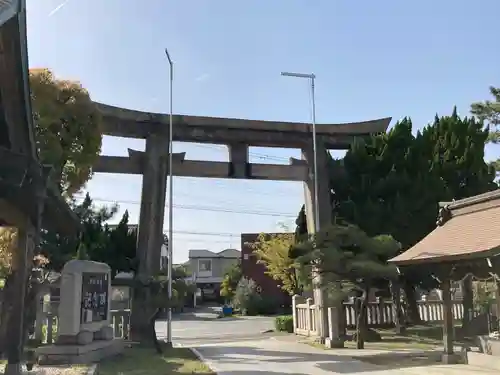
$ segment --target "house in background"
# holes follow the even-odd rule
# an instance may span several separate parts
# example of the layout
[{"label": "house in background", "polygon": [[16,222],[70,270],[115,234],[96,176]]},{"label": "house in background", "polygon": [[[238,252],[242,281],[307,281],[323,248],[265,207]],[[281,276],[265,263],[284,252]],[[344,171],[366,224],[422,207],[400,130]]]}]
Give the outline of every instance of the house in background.
[{"label": "house in background", "polygon": [[241,251],[234,249],[227,249],[217,253],[203,249],[198,250],[189,250],[189,269],[193,275],[193,279],[198,288],[201,301],[221,301],[220,292],[220,287],[226,271],[239,262],[241,257]]}]

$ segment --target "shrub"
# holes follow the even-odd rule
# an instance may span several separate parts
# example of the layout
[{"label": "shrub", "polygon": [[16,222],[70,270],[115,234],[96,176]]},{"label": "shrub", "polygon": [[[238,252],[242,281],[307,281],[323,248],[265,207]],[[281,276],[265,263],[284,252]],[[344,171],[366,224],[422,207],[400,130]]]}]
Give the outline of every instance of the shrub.
[{"label": "shrub", "polygon": [[286,315],[282,316],[279,316],[275,318],[275,325],[276,331],[292,333],[294,328],[293,325],[293,316],[291,315]]},{"label": "shrub", "polygon": [[254,315],[258,314],[259,306],[261,302],[261,296],[257,290],[257,285],[252,279],[242,278],[238,283],[237,287],[235,291],[233,302],[234,307],[240,311],[244,315]]},{"label": "shrub", "polygon": [[261,297],[257,307],[257,313],[260,315],[271,315],[282,314],[282,309],[280,304],[279,301],[271,296],[261,295]]}]

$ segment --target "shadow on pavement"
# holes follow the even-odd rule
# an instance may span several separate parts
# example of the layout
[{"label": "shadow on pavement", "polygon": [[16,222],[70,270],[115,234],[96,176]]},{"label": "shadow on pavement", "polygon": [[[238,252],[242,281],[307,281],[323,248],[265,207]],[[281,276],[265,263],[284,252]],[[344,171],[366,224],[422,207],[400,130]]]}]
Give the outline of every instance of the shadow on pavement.
[{"label": "shadow on pavement", "polygon": [[[215,315],[202,316],[194,314],[189,313],[186,313],[182,314],[177,315],[179,316],[174,316],[172,317],[172,321],[204,321],[219,322],[236,321],[240,321],[243,319],[237,318],[233,318],[229,317],[219,318],[218,315],[213,314]],[[160,321],[167,320],[165,319],[161,319],[163,320],[158,320]]]},{"label": "shadow on pavement", "polygon": [[[361,349],[359,356],[333,354],[333,353],[290,352],[275,350],[265,350],[253,347],[233,346],[217,346],[213,352],[210,347],[202,348],[203,352],[209,353],[208,358],[221,363],[243,363],[254,364],[257,357],[259,362],[267,362],[288,364],[292,362],[301,363],[308,362],[323,370],[343,374],[376,371],[416,367],[420,367],[425,372],[424,366],[431,366],[440,365],[441,353],[437,352],[401,353],[390,352],[377,354],[369,354],[363,355]],[[247,372],[249,373],[258,373],[258,371]]]}]

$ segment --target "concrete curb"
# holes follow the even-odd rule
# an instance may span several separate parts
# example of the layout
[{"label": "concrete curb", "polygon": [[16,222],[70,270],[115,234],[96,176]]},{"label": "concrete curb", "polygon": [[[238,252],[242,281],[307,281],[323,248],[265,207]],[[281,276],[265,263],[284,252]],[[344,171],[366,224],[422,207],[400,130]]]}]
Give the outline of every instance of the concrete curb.
[{"label": "concrete curb", "polygon": [[217,369],[213,363],[205,358],[197,349],[193,347],[189,347],[189,348],[192,352],[198,359],[209,367],[211,371],[218,375],[222,375],[222,373]]},{"label": "concrete curb", "polygon": [[87,369],[86,375],[99,375],[99,364],[97,363],[93,364]]}]

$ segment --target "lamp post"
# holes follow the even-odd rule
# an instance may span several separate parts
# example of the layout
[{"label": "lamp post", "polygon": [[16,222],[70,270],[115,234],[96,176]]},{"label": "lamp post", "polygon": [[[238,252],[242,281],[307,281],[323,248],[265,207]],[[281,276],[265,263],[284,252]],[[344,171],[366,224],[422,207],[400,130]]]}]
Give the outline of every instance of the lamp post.
[{"label": "lamp post", "polygon": [[311,94],[312,116],[312,124],[313,146],[313,175],[314,193],[313,191],[314,198],[314,202],[313,206],[314,212],[314,223],[315,233],[319,232],[320,227],[319,218],[318,190],[317,156],[316,126],[315,101],[315,80],[316,76],[312,73],[308,74],[299,73],[283,72],[281,74],[282,76],[300,78],[305,78],[309,80],[311,85]]},{"label": "lamp post", "polygon": [[[167,266],[168,284],[168,297],[170,302],[172,299],[172,274],[173,252],[173,74],[174,76],[173,67],[173,62],[167,48],[165,48],[165,52],[170,68],[169,72],[170,78],[169,90],[170,94],[169,107],[169,154],[168,167],[169,169],[168,173],[169,177],[168,206],[168,216],[169,220],[168,235],[168,245],[167,252],[168,262]],[[169,305],[167,320],[167,345],[172,346],[172,309]]]}]

